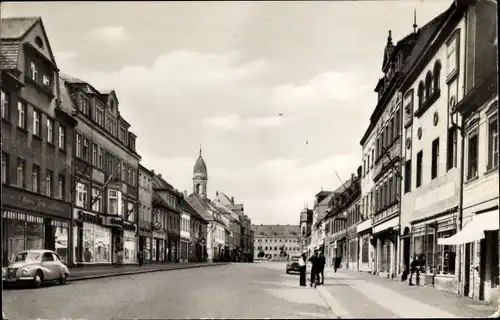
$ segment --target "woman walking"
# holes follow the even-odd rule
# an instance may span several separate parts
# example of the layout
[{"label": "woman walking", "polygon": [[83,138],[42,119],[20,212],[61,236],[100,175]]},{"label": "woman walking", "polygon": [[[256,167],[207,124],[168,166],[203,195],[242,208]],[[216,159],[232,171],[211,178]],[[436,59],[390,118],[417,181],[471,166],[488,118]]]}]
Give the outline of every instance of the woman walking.
[{"label": "woman walking", "polygon": [[300,286],[306,286],[306,264],[305,259],[306,261],[305,254],[306,253],[303,253],[300,258],[299,261],[300,283]]}]

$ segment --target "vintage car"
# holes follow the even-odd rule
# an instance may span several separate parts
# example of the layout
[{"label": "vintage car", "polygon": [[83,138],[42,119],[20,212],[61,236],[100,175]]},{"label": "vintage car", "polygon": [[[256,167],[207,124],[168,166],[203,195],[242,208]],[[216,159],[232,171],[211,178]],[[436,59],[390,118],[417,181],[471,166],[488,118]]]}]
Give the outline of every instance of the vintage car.
[{"label": "vintage car", "polygon": [[61,284],[65,283],[70,274],[70,273],[66,265],[62,263],[60,258],[56,252],[49,250],[28,250],[17,253],[13,262],[6,268],[2,270],[2,277],[5,284],[12,284],[28,282],[39,288],[44,282],[57,281]]},{"label": "vintage car", "polygon": [[289,258],[286,264],[286,273],[288,274],[293,271],[294,272],[299,272],[299,262],[300,256],[289,256]]}]

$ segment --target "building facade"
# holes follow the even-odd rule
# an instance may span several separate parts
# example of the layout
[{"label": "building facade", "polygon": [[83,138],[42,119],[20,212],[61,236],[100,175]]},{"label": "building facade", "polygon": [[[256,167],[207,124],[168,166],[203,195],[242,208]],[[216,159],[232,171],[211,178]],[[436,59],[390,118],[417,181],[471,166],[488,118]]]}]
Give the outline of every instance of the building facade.
[{"label": "building facade", "polygon": [[326,248],[326,256],[328,256],[328,251],[331,249],[328,243],[325,249],[325,228],[324,219],[327,213],[329,203],[333,196],[333,191],[324,191],[322,190],[315,195],[314,205],[313,210],[313,222],[311,228],[311,241],[308,248],[308,257],[312,255],[315,250],[320,250],[324,251]]},{"label": "building facade", "polygon": [[133,264],[137,262],[138,239],[137,234],[137,204],[138,200],[137,175],[140,158],[135,149],[136,136],[129,131],[130,125],[120,114],[117,95],[114,91],[106,92],[96,90],[90,83],[62,74],[60,86],[62,101],[73,108],[78,123],[74,140],[74,156],[73,167],[75,183],[72,238],[73,244],[73,263],[79,265],[106,264]]},{"label": "building facade", "polygon": [[464,148],[464,159],[462,168],[463,182],[461,189],[463,196],[462,205],[459,204],[458,231],[454,236],[438,237],[438,245],[441,249],[444,261],[450,258],[450,252],[460,252],[458,286],[460,294],[476,299],[498,303],[498,275],[499,227],[498,198],[499,190],[498,163],[499,159],[498,124],[498,94],[497,69],[491,67],[498,64],[496,33],[497,17],[495,13],[497,4],[490,1],[477,1],[470,4],[464,17],[465,49],[464,69],[465,95],[462,100],[451,106],[451,116],[458,125]]},{"label": "building facade", "polygon": [[190,236],[189,259],[190,262],[201,262],[205,261],[206,243],[206,231],[207,221],[200,216],[197,212],[187,201],[187,192],[185,192],[183,197],[181,206],[181,210],[189,213],[190,217]]},{"label": "building facade", "polygon": [[7,265],[19,251],[30,249],[50,249],[56,251],[63,262],[67,263],[71,262],[71,187],[74,129],[77,123],[73,116],[68,112],[68,106],[61,103],[60,97],[58,68],[41,18],[10,18],[1,20],[1,91],[2,151],[1,156],[2,200],[2,215],[3,225],[2,236],[3,266]]},{"label": "building facade", "polygon": [[300,223],[299,225],[300,229],[301,247],[301,251],[302,253],[307,252],[307,249],[309,245],[310,237],[312,226],[313,216],[313,212],[311,209],[305,208],[301,211],[300,216]]},{"label": "building facade", "polygon": [[141,165],[139,165],[138,184],[138,194],[139,198],[138,211],[138,225],[139,247],[139,251],[142,251],[144,255],[144,263],[150,263],[152,256],[151,252],[152,248],[153,230],[152,232],[153,225],[152,221],[153,209],[152,202],[153,204],[153,182],[152,184],[153,173]]},{"label": "building facade", "polygon": [[[419,258],[422,271],[421,282],[446,291],[456,292],[457,258],[455,247],[438,247],[437,238],[452,236],[457,230],[460,183],[460,167],[458,160],[462,151],[457,142],[457,131],[454,118],[450,117],[451,111],[450,105],[454,105],[463,98],[464,75],[465,35],[464,7],[458,6],[454,3],[446,12],[434,19],[439,26],[430,40],[434,43],[419,53],[420,57],[411,65],[401,86],[404,97],[405,118],[404,116],[405,156],[403,194],[403,210],[408,216],[404,218],[411,223],[410,232],[402,232],[411,234],[410,256]],[[403,258],[409,261],[408,252],[403,249]]]},{"label": "building facade", "polygon": [[[252,225],[254,232],[254,251],[253,253],[254,259],[260,259],[265,258],[269,260],[276,260],[274,261],[286,260],[290,256],[297,256],[301,254],[300,228],[299,225]],[[265,252],[263,254],[259,252]]]}]

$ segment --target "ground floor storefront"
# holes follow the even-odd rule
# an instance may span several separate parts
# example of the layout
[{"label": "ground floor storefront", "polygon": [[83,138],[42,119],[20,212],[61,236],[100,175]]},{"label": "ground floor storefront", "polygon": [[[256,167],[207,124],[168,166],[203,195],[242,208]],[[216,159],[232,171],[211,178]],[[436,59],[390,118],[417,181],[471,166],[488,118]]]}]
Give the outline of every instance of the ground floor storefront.
[{"label": "ground floor storefront", "polygon": [[147,264],[151,263],[152,253],[151,255],[152,245],[152,238],[153,236],[152,232],[146,232],[140,231],[139,234],[139,251],[143,252],[144,263]]},{"label": "ground floor storefront", "polygon": [[459,264],[457,254],[457,249],[455,245],[438,245],[438,238],[449,238],[456,234],[457,230],[458,212],[455,208],[432,216],[422,220],[412,222],[411,233],[411,255],[410,260],[417,259],[420,271],[420,284],[425,285],[432,286],[437,289],[453,293],[457,293],[458,270],[456,266]]},{"label": "ground floor storefront", "polygon": [[113,264],[120,265],[137,263],[138,241],[137,233],[135,224],[124,221],[119,217],[98,215],[91,212],[79,209],[74,209],[73,218],[72,236],[73,258],[73,264],[80,266],[102,264]]},{"label": "ground floor storefront", "polygon": [[348,230],[346,246],[347,252],[346,264],[346,268],[347,268],[354,271],[358,271],[359,267],[358,263],[359,251],[359,245],[355,227],[351,230]]},{"label": "ground floor storefront", "polygon": [[370,219],[365,220],[365,221],[358,223],[356,230],[358,240],[358,244],[359,248],[358,251],[359,271],[368,272],[373,272],[374,268],[374,260],[375,262],[374,253],[374,247],[372,244],[372,220]]},{"label": "ground floor storefront", "polygon": [[189,257],[190,245],[190,241],[189,239],[181,238],[180,241],[180,248],[179,261],[182,262],[188,262]]},{"label": "ground floor storefront", "polygon": [[3,186],[2,195],[2,207],[1,218],[3,223],[1,233],[2,239],[3,267],[7,266],[13,260],[18,252],[31,249],[47,249],[56,251],[63,262],[67,264],[70,259],[70,245],[69,240],[71,209],[71,205],[67,203],[7,186]]},{"label": "ground floor storefront", "polygon": [[173,234],[169,233],[168,236],[168,248],[167,261],[170,262],[179,262],[180,260],[180,255],[181,239],[179,234]]},{"label": "ground floor storefront", "polygon": [[399,214],[391,218],[373,226],[372,229],[373,237],[375,244],[375,261],[374,270],[376,274],[382,277],[393,279],[397,273],[397,261],[396,261],[399,239]]},{"label": "ground floor storefront", "polygon": [[499,263],[498,259],[500,242],[499,241],[499,219],[498,204],[481,210],[466,211],[463,220],[462,229],[450,237],[439,237],[438,242],[440,248],[447,253],[447,248],[457,248],[460,252],[460,267],[458,281],[458,291],[463,295],[477,300],[496,303],[498,298],[498,291]]}]

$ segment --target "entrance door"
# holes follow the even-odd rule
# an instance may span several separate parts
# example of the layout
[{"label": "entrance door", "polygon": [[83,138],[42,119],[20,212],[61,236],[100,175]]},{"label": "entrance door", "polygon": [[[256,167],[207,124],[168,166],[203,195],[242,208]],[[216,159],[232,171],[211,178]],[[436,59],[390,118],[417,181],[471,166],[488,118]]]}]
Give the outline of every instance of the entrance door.
[{"label": "entrance door", "polygon": [[464,261],[465,259],[464,268],[464,289],[463,295],[465,296],[469,296],[470,288],[471,262],[471,258],[472,244],[468,242],[465,246]]},{"label": "entrance door", "polygon": [[484,300],[484,285],[486,272],[486,258],[487,248],[486,244],[487,242],[487,238],[483,238],[480,242],[480,252],[479,273],[479,293],[478,291],[479,300]]},{"label": "entrance door", "polygon": [[410,271],[410,237],[406,237],[408,238],[404,238],[403,243],[403,258],[405,270]]}]

